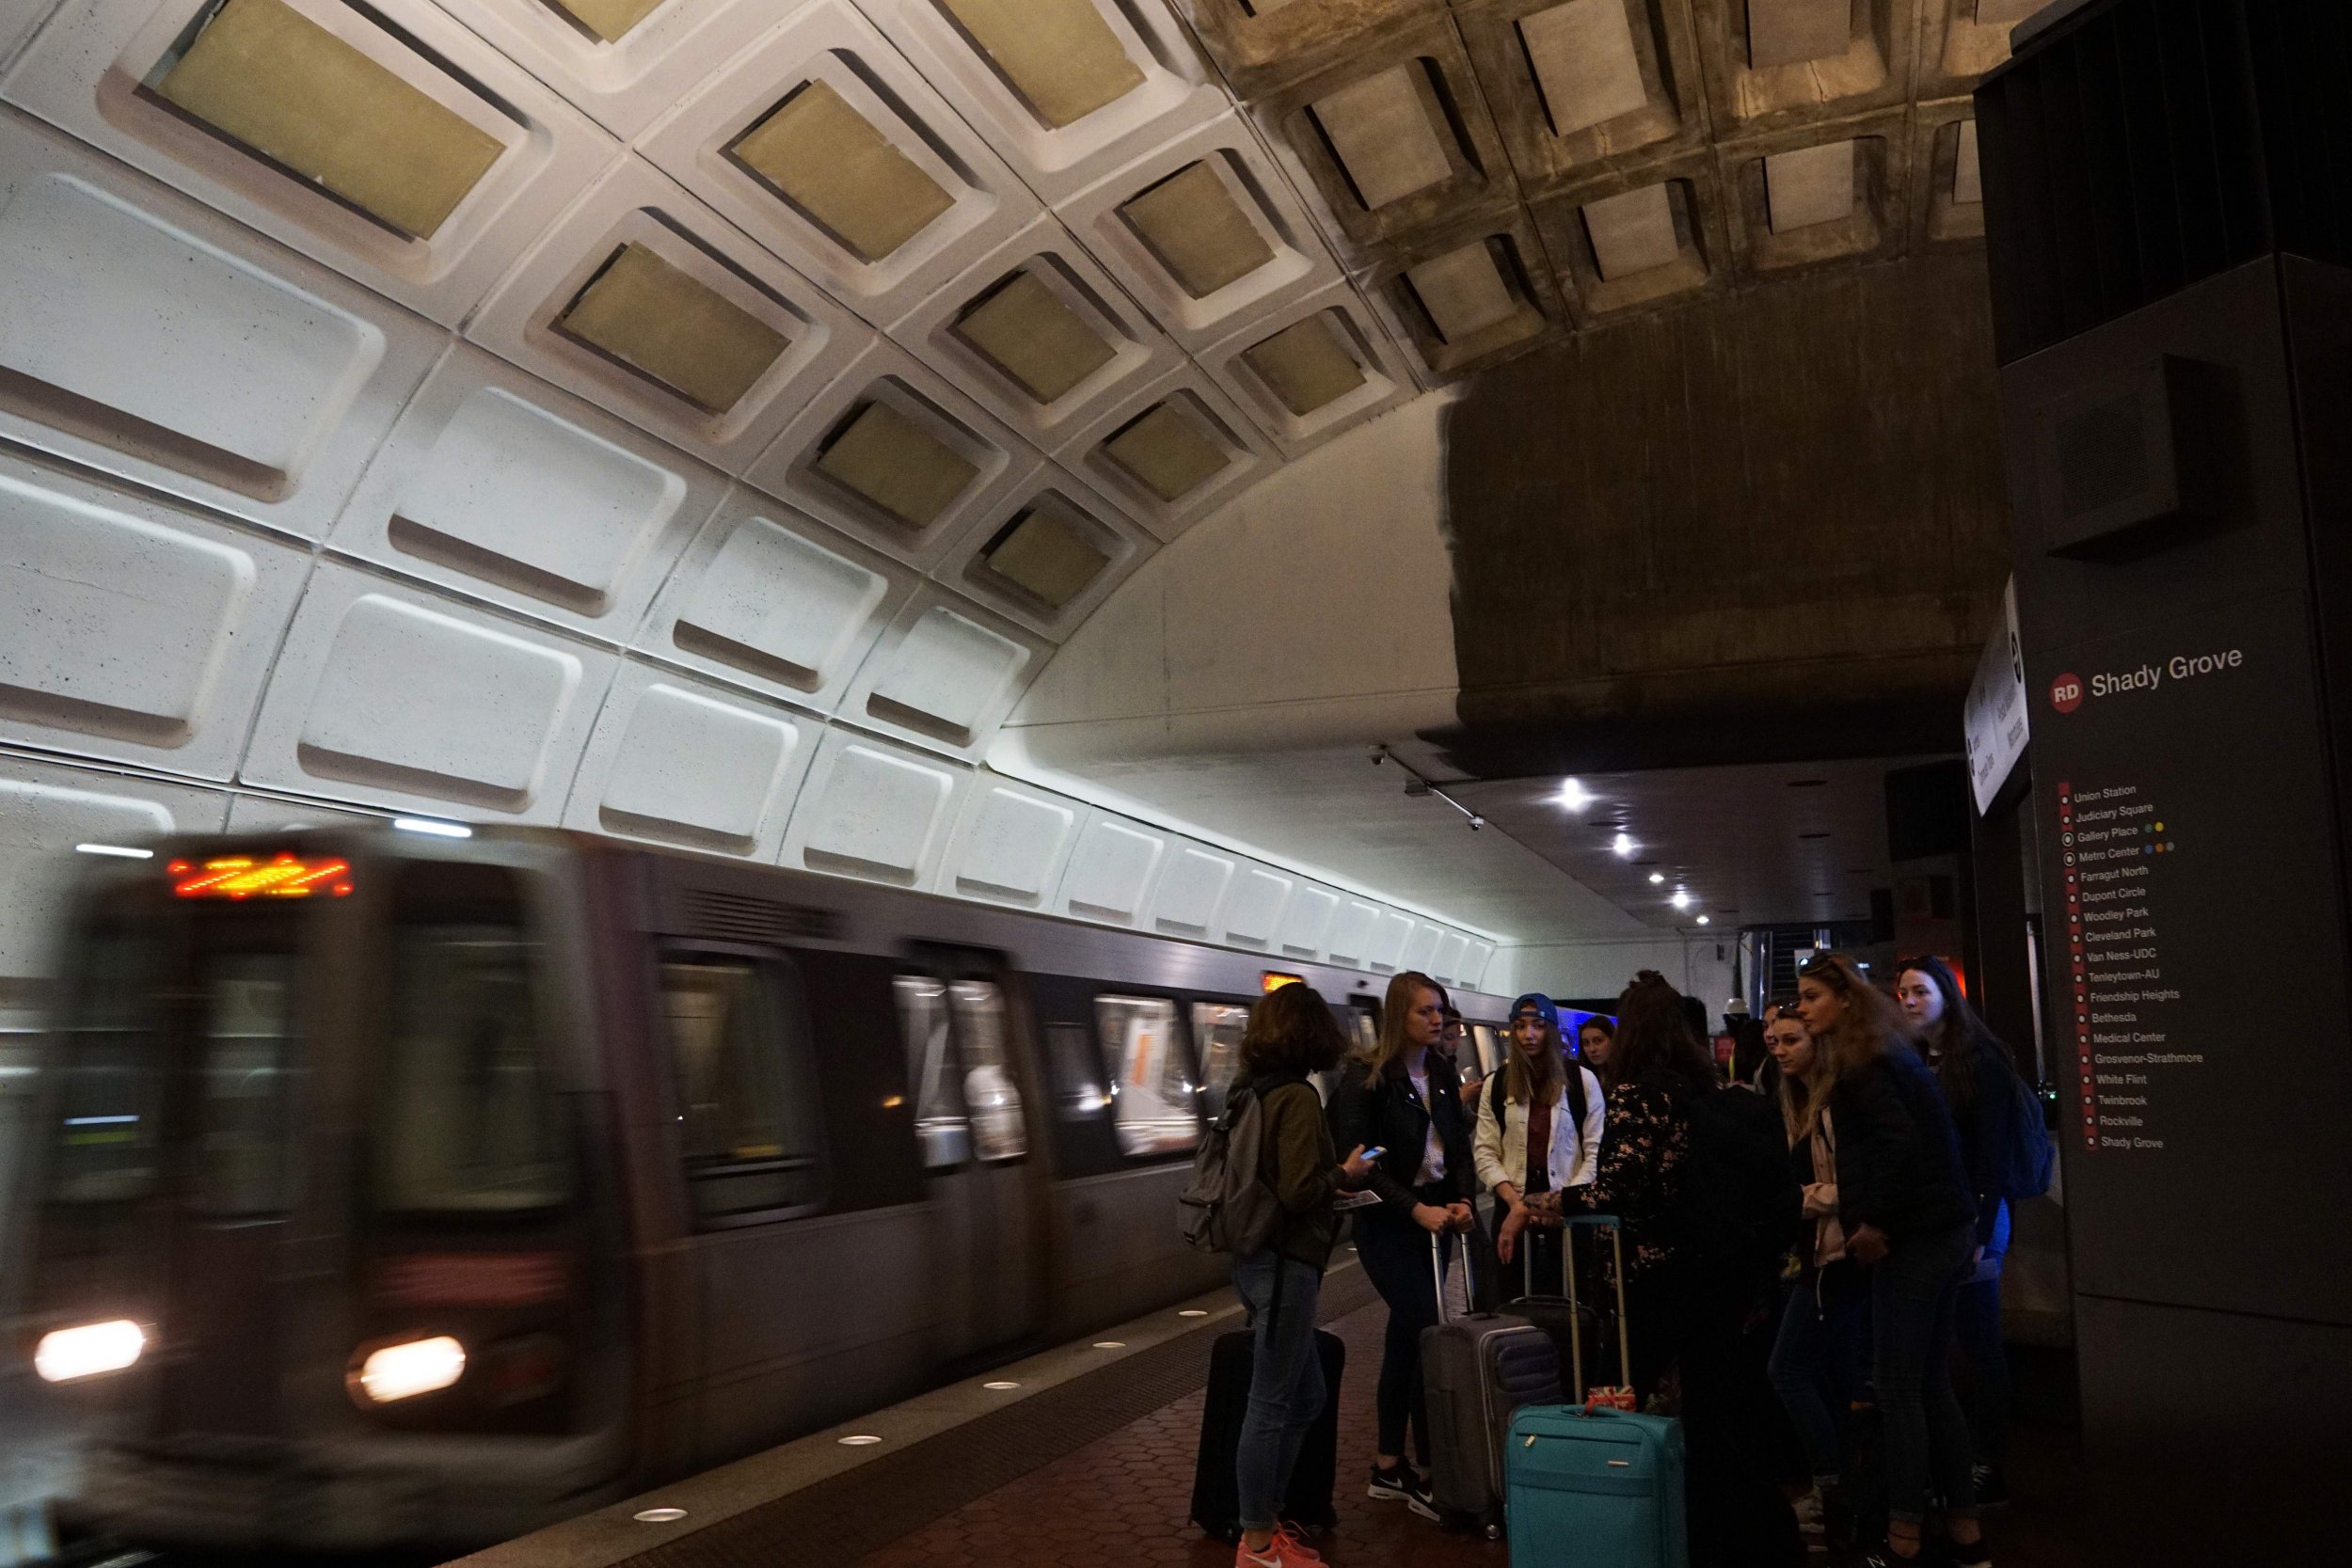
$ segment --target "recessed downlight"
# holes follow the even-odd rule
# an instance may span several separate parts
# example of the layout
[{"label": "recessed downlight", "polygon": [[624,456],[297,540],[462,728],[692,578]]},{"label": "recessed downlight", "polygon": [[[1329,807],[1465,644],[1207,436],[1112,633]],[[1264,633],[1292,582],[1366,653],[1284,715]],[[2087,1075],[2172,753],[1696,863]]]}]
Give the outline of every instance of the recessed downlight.
[{"label": "recessed downlight", "polygon": [[1665,879],[1662,873],[1653,871],[1649,876],[1648,880],[1653,885],[1661,885]]},{"label": "recessed downlight", "polygon": [[687,1511],[674,1507],[655,1507],[637,1512],[631,1516],[636,1523],[660,1524],[675,1522],[687,1518]]},{"label": "recessed downlight", "polygon": [[1204,1318],[1209,1315],[1206,1309],[1195,1308],[1186,1308],[1178,1310],[1177,1316],[1184,1318]]},{"label": "recessed downlight", "polygon": [[1125,1342],[1117,1340],[1095,1341],[1090,1348],[1101,1350],[1111,1350],[1124,1348]]},{"label": "recessed downlight", "polygon": [[982,1384],[983,1388],[993,1391],[1008,1391],[1016,1389],[1021,1386],[1017,1381],[1008,1380],[993,1380]]},{"label": "recessed downlight", "polygon": [[1612,846],[1613,852],[1621,858],[1630,858],[1635,851],[1636,846],[1629,833],[1621,831],[1614,834]]},{"label": "recessed downlight", "polygon": [[883,1440],[881,1436],[867,1433],[858,1433],[845,1436],[837,1440],[839,1446],[860,1447],[880,1445]]}]

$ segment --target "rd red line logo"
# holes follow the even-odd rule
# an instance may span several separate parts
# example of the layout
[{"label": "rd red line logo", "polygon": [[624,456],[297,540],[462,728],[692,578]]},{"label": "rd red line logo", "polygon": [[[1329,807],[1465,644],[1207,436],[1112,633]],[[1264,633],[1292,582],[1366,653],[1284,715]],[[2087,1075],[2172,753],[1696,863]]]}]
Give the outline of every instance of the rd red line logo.
[{"label": "rd red line logo", "polygon": [[2080,676],[2071,673],[2057,675],[2050,689],[2052,705],[2059,714],[2070,714],[2079,707],[2085,696],[2085,687]]}]

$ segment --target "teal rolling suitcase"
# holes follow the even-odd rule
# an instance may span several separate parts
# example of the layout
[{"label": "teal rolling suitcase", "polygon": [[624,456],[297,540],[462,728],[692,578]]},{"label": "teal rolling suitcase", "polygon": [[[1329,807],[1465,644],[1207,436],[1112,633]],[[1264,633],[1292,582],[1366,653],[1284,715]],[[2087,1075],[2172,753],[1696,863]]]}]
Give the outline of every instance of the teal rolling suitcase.
[{"label": "teal rolling suitcase", "polygon": [[[1688,1568],[1683,1439],[1677,1421],[1592,1405],[1585,1381],[1572,1247],[1564,1272],[1568,1291],[1573,1389],[1588,1402],[1523,1404],[1513,1415],[1504,1451],[1505,1512],[1513,1568]],[[1624,1322],[1622,1243],[1616,1222],[1606,1215],[1570,1219],[1569,1227],[1609,1229],[1617,1256],[1620,1388],[1630,1386],[1629,1326]]]},{"label": "teal rolling suitcase", "polygon": [[1682,1440],[1677,1421],[1574,1404],[1523,1405],[1513,1418],[1506,1455],[1507,1517],[1511,1568],[1688,1568]]}]

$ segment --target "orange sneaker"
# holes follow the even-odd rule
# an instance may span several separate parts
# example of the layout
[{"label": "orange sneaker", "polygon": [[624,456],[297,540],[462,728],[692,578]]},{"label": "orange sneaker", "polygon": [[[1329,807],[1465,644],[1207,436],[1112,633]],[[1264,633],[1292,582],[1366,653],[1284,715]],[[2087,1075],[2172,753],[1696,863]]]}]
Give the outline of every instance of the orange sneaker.
[{"label": "orange sneaker", "polygon": [[1322,1568],[1323,1559],[1312,1549],[1307,1546],[1291,1525],[1278,1525],[1272,1539],[1263,1551],[1253,1551],[1245,1542],[1236,1544],[1235,1568]]},{"label": "orange sneaker", "polygon": [[1281,1543],[1286,1560],[1301,1564],[1322,1564],[1324,1560],[1318,1551],[1307,1544],[1297,1527],[1289,1521],[1278,1522],[1276,1533],[1278,1541]]}]

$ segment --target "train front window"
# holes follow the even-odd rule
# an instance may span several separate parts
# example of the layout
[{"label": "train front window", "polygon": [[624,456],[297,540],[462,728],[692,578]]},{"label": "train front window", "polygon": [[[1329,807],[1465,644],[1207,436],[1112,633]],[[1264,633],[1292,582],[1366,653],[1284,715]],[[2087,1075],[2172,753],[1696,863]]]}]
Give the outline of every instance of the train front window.
[{"label": "train front window", "polygon": [[1131,1157],[1179,1154],[1192,1150],[1200,1136],[1198,1097],[1184,1044],[1178,1032],[1176,1005],[1165,999],[1098,995],[1095,1002],[1098,1038],[1110,1066],[1117,1136],[1121,1152]]},{"label": "train front window", "polygon": [[970,1114],[977,1153],[982,1161],[1017,1159],[1027,1152],[1023,1101],[1008,1044],[1006,1010],[997,986],[986,980],[957,981],[949,989],[949,998],[964,1065],[964,1099]]},{"label": "train front window", "polygon": [[956,1060],[945,984],[929,976],[901,974],[895,979],[894,990],[914,1101],[916,1133],[926,1169],[948,1168],[967,1162],[972,1152],[971,1126],[965,1104],[963,1079]]},{"label": "train front window", "polygon": [[396,896],[390,1028],[374,1120],[373,1202],[385,1211],[489,1215],[555,1208],[569,1200],[575,1180],[564,1110],[546,1064],[539,974],[549,955],[528,927],[516,875],[496,866],[421,862],[404,867]]},{"label": "train front window", "polygon": [[198,1213],[222,1218],[244,1218],[283,1212],[293,1203],[292,1106],[298,1082],[293,1013],[295,961],[291,952],[235,952],[212,955],[200,961],[199,991],[203,1012],[191,1208]]},{"label": "train front window", "polygon": [[1229,1088],[1241,1066],[1241,1044],[1247,1026],[1249,1008],[1239,1005],[1196,1002],[1192,1007],[1193,1037],[1201,1055],[1202,1115],[1212,1120],[1222,1115]]},{"label": "train front window", "polygon": [[60,1203],[112,1203],[137,1200],[152,1192],[160,1174],[160,1069],[155,1006],[159,937],[154,928],[112,927],[96,931],[80,948],[79,973],[60,1041],[57,1117],[48,1196]]},{"label": "train front window", "polygon": [[788,975],[776,966],[744,957],[697,954],[668,958],[661,965],[661,990],[676,1086],[680,1142],[695,1213],[704,1218],[806,1207],[821,1200],[823,1173],[818,1107],[801,1069],[810,1054],[805,1017]]}]

